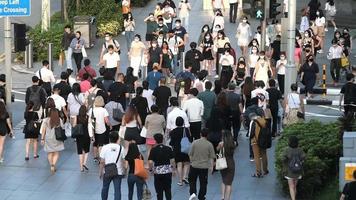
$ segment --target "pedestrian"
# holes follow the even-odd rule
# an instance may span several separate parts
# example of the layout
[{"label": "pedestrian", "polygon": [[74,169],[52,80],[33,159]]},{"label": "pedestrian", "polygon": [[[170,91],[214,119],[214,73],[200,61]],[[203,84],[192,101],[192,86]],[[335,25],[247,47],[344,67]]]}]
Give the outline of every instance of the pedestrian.
[{"label": "pedestrian", "polygon": [[157,3],[155,7],[154,13],[154,17],[157,18],[159,17],[157,16],[162,16],[163,14],[163,9],[162,11],[163,6],[162,3]]},{"label": "pedestrian", "polygon": [[169,132],[176,128],[177,128],[176,123],[177,116],[178,117],[182,117],[184,120],[184,127],[189,128],[190,126],[188,118],[186,112],[183,111],[179,106],[178,98],[176,97],[171,97],[170,100],[171,110],[167,115],[167,124],[166,128],[167,132]]},{"label": "pedestrian", "polygon": [[193,140],[199,139],[200,138],[200,134],[202,123],[202,117],[204,113],[204,105],[202,101],[197,98],[198,93],[199,93],[197,89],[196,88],[192,88],[189,92],[189,99],[182,104],[182,110],[187,113],[190,125],[190,130]]},{"label": "pedestrian", "polygon": [[114,120],[114,114],[114,110],[118,109],[118,111],[115,111],[116,112],[118,112],[123,116],[125,112],[122,105],[117,100],[111,100],[107,103],[106,104],[104,108],[108,111],[109,116],[109,120],[110,124],[112,127],[111,131],[119,131],[122,120],[122,117],[121,119],[115,118]]},{"label": "pedestrian", "polygon": [[232,187],[232,183],[234,179],[235,172],[235,168],[234,153],[236,147],[233,141],[233,138],[231,132],[227,130],[223,130],[222,133],[222,140],[219,144],[217,148],[217,150],[222,152],[225,159],[226,159],[227,163],[227,168],[220,171],[221,172],[222,182],[221,187],[222,191],[221,195],[221,199],[226,200],[231,200]]},{"label": "pedestrian", "polygon": [[133,72],[134,76],[139,77],[139,72],[141,71],[141,76],[143,75],[141,69],[141,66],[143,66],[143,62],[144,52],[146,48],[145,44],[141,41],[141,36],[138,34],[137,33],[134,37],[134,39],[131,44],[129,51],[130,65],[134,70]]},{"label": "pedestrian", "polygon": [[230,15],[230,23],[236,23],[237,15],[238,4],[238,0],[229,0],[230,8],[229,17]]},{"label": "pedestrian", "polygon": [[337,11],[336,9],[334,0],[327,0],[325,4],[325,9],[324,9],[326,13],[326,22],[325,31],[328,31],[328,22],[332,22],[331,23],[334,27],[335,32],[337,29],[337,27],[335,21],[335,16]]},{"label": "pedestrian", "polygon": [[43,117],[41,118],[47,118],[49,115],[50,110],[53,108],[55,108],[55,104],[54,100],[50,97],[48,97],[46,101],[45,108],[44,106]]},{"label": "pedestrian", "polygon": [[155,35],[154,34],[155,30],[156,31],[157,26],[157,22],[155,20],[154,15],[153,13],[149,13],[148,17],[145,18],[144,21],[146,24],[146,34],[145,39],[148,44],[152,44],[151,43],[153,40]]},{"label": "pedestrian", "polygon": [[84,59],[84,66],[83,68],[79,70],[78,75],[78,76],[81,81],[84,80],[83,77],[84,74],[88,74],[89,76],[89,80],[88,78],[89,83],[92,79],[95,79],[97,75],[95,70],[91,65],[91,63],[89,59]]},{"label": "pedestrian", "polygon": [[[125,175],[125,162],[124,157],[125,153],[124,148],[120,144],[120,139],[117,131],[112,131],[109,135],[110,144],[104,145],[100,154],[101,162],[100,161],[99,177],[103,180],[103,184],[102,188],[101,195],[102,200],[107,200],[110,184],[112,181],[114,185],[114,200],[121,200],[121,182]],[[117,175],[110,177],[106,175],[104,171],[105,167],[112,164],[116,165],[115,169],[117,170]]]},{"label": "pedestrian", "polygon": [[81,93],[80,86],[78,83],[75,83],[72,88],[72,91],[68,96],[67,102],[68,106],[68,112],[70,117],[70,121],[72,124],[74,118],[79,114],[79,110],[82,105],[85,105],[85,98],[83,93]]},{"label": "pedestrian", "polygon": [[302,82],[305,86],[305,92],[307,96],[307,98],[313,98],[312,93],[313,95],[313,89],[315,85],[316,81],[319,77],[319,67],[318,65],[314,60],[313,56],[309,56],[306,63],[302,66],[300,70],[301,74],[301,78]]},{"label": "pedestrian", "polygon": [[157,144],[151,151],[148,158],[150,167],[154,174],[154,184],[157,195],[157,200],[163,200],[163,193],[165,194],[166,200],[171,200],[172,198],[171,190],[172,180],[172,174],[176,172],[174,158],[174,153],[170,147],[163,144],[163,135],[159,134],[155,134],[154,139]]},{"label": "pedestrian", "polygon": [[140,131],[142,127],[142,122],[140,117],[138,113],[136,108],[132,105],[131,105],[127,108],[126,112],[123,117],[121,125],[124,126],[126,130],[125,131],[124,139],[125,141],[125,148],[127,148],[129,144],[129,143],[133,142],[136,144],[143,144],[146,142],[141,140]]},{"label": "pedestrian", "polygon": [[119,54],[120,56],[121,50],[120,45],[118,41],[114,39],[112,34],[108,32],[106,32],[105,35],[105,40],[102,46],[100,54],[100,58],[99,62],[102,63],[103,61],[103,55],[104,57],[105,53],[108,53],[108,49],[109,45],[112,45],[113,47],[113,51]]},{"label": "pedestrian", "polygon": [[213,9],[214,14],[219,11],[224,10],[225,12],[225,9],[224,0],[211,0],[211,4]]},{"label": "pedestrian", "polygon": [[225,21],[224,20],[224,16],[222,14],[221,10],[217,10],[214,17],[212,26],[214,27],[219,26],[220,28],[220,30],[224,30],[225,26],[224,25]]},{"label": "pedestrian", "polygon": [[25,151],[26,152],[25,157],[25,161],[29,161],[29,156],[30,146],[32,142],[33,148],[33,154],[34,159],[35,159],[39,158],[38,151],[38,139],[40,127],[39,122],[38,124],[39,117],[36,111],[33,110],[34,106],[34,102],[29,101],[29,103],[27,103],[26,110],[24,114],[24,117],[26,121],[26,123],[24,127],[23,132],[25,135],[26,142]]},{"label": "pedestrian", "polygon": [[190,88],[192,84],[195,80],[195,77],[191,71],[192,71],[192,66],[188,64],[186,64],[183,71],[179,73],[175,76],[175,82],[174,89],[177,93],[178,98],[179,97],[183,97],[185,92],[187,92],[188,93]]},{"label": "pedestrian", "polygon": [[149,89],[149,82],[147,81],[143,81],[142,84],[143,90],[142,97],[146,98],[146,99],[148,103],[148,108],[150,109],[151,107],[154,103],[153,94],[153,90]]},{"label": "pedestrian", "polygon": [[77,71],[78,73],[81,68],[81,63],[83,59],[83,50],[85,47],[85,40],[81,37],[82,35],[83,34],[79,31],[78,30],[75,34],[75,38],[72,39],[70,46],[72,48],[73,56],[77,67]]},{"label": "pedestrian", "polygon": [[255,82],[258,81],[263,81],[265,86],[264,87],[268,85],[268,79],[272,77],[273,77],[273,72],[271,67],[270,62],[266,56],[264,51],[260,51],[259,56],[258,63],[257,61],[256,67],[254,71],[253,78]]},{"label": "pedestrian", "polygon": [[124,18],[125,18],[129,17],[129,15],[131,12],[131,0],[122,0],[121,6],[122,8],[122,14]]},{"label": "pedestrian", "polygon": [[107,48],[107,50],[108,52],[104,54],[104,55],[101,62],[99,63],[105,66],[105,69],[111,73],[112,77],[115,77],[117,73],[120,73],[120,55],[116,52],[115,51],[114,46],[110,44]]},{"label": "pedestrian", "polygon": [[124,84],[124,74],[120,73],[117,76],[117,80],[109,87],[108,94],[111,101],[119,102],[123,107],[124,110],[126,110],[126,100],[129,96],[129,92],[128,88],[126,84]]},{"label": "pedestrian", "polygon": [[237,145],[237,141],[241,125],[241,119],[240,121],[243,112],[242,99],[240,94],[235,93],[236,85],[235,83],[229,83],[228,88],[228,89],[226,92],[227,103],[230,108],[231,115],[230,118],[232,128],[233,132],[232,131],[233,136],[233,140]]},{"label": "pedestrian", "polygon": [[356,188],[356,170],[354,170],[353,173],[353,177],[354,181],[347,183],[346,183],[344,187],[341,195],[340,200],[355,199],[356,197],[356,192],[355,194]]},{"label": "pedestrian", "polygon": [[172,70],[172,66],[171,63],[173,59],[173,55],[169,48],[168,43],[163,41],[162,48],[160,55],[160,65],[162,72],[162,73],[165,77],[169,78]]},{"label": "pedestrian", "polygon": [[147,116],[145,125],[144,125],[146,129],[146,139],[147,155],[150,155],[150,152],[152,148],[156,143],[154,137],[157,133],[158,134],[164,135],[164,130],[166,126],[166,122],[164,116],[160,114],[159,113],[159,109],[157,105],[152,105],[151,108],[151,114],[150,114]]},{"label": "pedestrian", "polygon": [[317,28],[317,32],[316,35],[321,39],[320,42],[320,50],[317,52],[321,54],[323,53],[324,46],[325,34],[325,27],[326,21],[322,10],[318,10],[316,13],[317,17],[315,21],[315,24]]},{"label": "pedestrian", "polygon": [[133,17],[131,12],[128,12],[124,18],[124,23],[125,37],[126,41],[127,51],[130,51],[131,47],[131,42],[132,42],[134,38],[134,34],[136,26],[135,21]]},{"label": "pedestrian", "polygon": [[40,87],[41,85],[43,89],[44,88],[47,94],[47,96],[50,96],[52,91],[52,88],[51,83],[54,83],[55,81],[55,79],[53,73],[49,68],[49,63],[47,60],[43,60],[42,63],[42,68],[40,69],[36,72],[36,76],[41,80],[40,83]]},{"label": "pedestrian", "polygon": [[308,12],[306,8],[303,8],[301,11],[301,17],[300,28],[300,32],[303,33],[309,29],[310,21],[309,23]]},{"label": "pedestrian", "polygon": [[167,115],[168,101],[172,94],[170,88],[166,86],[166,78],[162,77],[160,80],[160,86],[159,86],[154,90],[153,95],[155,98],[156,104],[159,108],[160,109],[160,113],[164,115],[165,116]]},{"label": "pedestrian", "polygon": [[[189,156],[191,163],[189,174],[189,179],[190,191],[189,189],[190,196],[189,200],[195,199],[198,195],[198,200],[204,200],[207,190],[208,179],[208,175],[209,171],[212,172],[213,166],[213,161],[215,158],[215,153],[213,145],[207,140],[207,138],[209,131],[208,129],[201,129],[201,138],[193,142],[190,149]],[[196,185],[198,177],[200,185],[199,194],[197,193]]]},{"label": "pedestrian", "polygon": [[214,92],[210,90],[212,89],[212,84],[210,81],[206,81],[205,84],[205,91],[199,93],[197,97],[203,102],[204,108],[204,112],[202,118],[202,127],[206,127],[208,119],[210,118],[211,111],[213,107],[215,104],[216,96]]},{"label": "pedestrian", "polygon": [[[286,57],[284,51],[282,54],[281,52],[280,58],[277,62],[276,64],[277,76],[278,83],[279,89],[282,95],[284,95],[284,89],[285,75],[287,62]],[[270,84],[269,86],[271,87]]]},{"label": "pedestrian", "polygon": [[[206,24],[202,26],[200,34],[198,40],[198,42],[197,42],[199,46],[201,45],[206,35],[207,34],[209,33],[210,35],[212,31],[211,30],[208,24]],[[213,37],[210,39],[214,39]]]},{"label": "pedestrian", "polygon": [[252,77],[248,76],[247,78],[246,76],[244,83],[242,87],[243,103],[244,110],[248,107],[252,105],[251,96],[252,92],[255,88],[254,84],[252,80]]},{"label": "pedestrian", "polygon": [[188,174],[190,165],[189,155],[181,151],[181,142],[184,137],[186,137],[191,141],[192,141],[192,137],[190,133],[189,128],[185,127],[185,123],[183,118],[179,116],[177,118],[176,116],[175,124],[176,128],[169,132],[170,141],[169,144],[173,149],[175,162],[177,165],[177,172],[178,180],[177,185],[179,186],[183,186],[183,182],[185,184],[189,184],[188,178]]},{"label": "pedestrian", "polygon": [[161,78],[163,78],[163,76],[161,72],[159,72],[159,65],[158,63],[154,63],[152,69],[152,71],[147,74],[147,78],[146,79],[148,83],[149,89],[153,91],[159,86],[159,81],[160,83]]},{"label": "pedestrian", "polygon": [[[216,54],[215,58],[216,60],[216,68],[215,70],[216,76],[215,76],[217,79],[220,73],[219,66],[220,62],[220,58],[224,53],[225,55],[225,48],[224,48],[226,43],[230,43],[230,42],[229,38],[225,35],[224,31],[220,30],[217,32],[217,36],[214,40],[214,49],[213,49]],[[228,53],[230,53],[229,51]]]},{"label": "pedestrian", "polygon": [[[89,74],[87,73],[83,75],[83,79],[84,80],[80,81],[80,91],[85,94],[86,93],[92,88],[91,81],[89,81]],[[96,81],[95,78],[94,81]]]},{"label": "pedestrian", "polygon": [[343,40],[343,45],[342,45],[344,49],[344,54],[347,58],[349,56],[352,50],[353,45],[352,44],[353,38],[350,34],[349,32],[350,32],[349,28],[344,27],[343,32],[341,37],[344,41]]},{"label": "pedestrian", "polygon": [[136,183],[137,195],[137,200],[142,200],[143,194],[143,187],[145,183],[145,180],[135,175],[135,159],[139,159],[143,158],[139,151],[137,144],[133,142],[130,142],[127,149],[128,149],[125,158],[125,168],[128,169],[127,174],[128,174],[127,178],[128,188],[128,200],[133,200],[134,186]]},{"label": "pedestrian", "polygon": [[242,52],[242,56],[247,56],[248,54],[248,44],[250,41],[250,37],[252,36],[251,31],[250,25],[249,25],[247,17],[246,16],[242,18],[242,22],[240,22],[237,28],[237,30],[236,37],[238,41],[238,45],[240,48]]},{"label": "pedestrian", "polygon": [[103,80],[100,82],[97,82],[100,84],[101,82],[101,84],[103,88],[106,92],[109,91],[110,86],[115,82],[114,79],[114,78],[111,72],[106,70],[104,74]]},{"label": "pedestrian", "polygon": [[252,177],[257,178],[261,178],[264,176],[269,174],[268,165],[267,154],[266,149],[261,148],[258,143],[258,142],[261,132],[262,129],[266,128],[267,124],[267,122],[264,117],[264,113],[262,112],[258,112],[256,113],[252,113],[250,117],[251,120],[252,118],[252,125],[249,132],[251,144],[252,146],[255,164],[256,166],[256,171],[252,176]]},{"label": "pedestrian", "polygon": [[233,76],[233,72],[232,67],[234,67],[234,59],[232,55],[231,56],[229,50],[225,50],[225,54],[220,57],[219,63],[222,67],[221,66],[221,71],[220,78],[222,87],[225,89],[227,88],[228,84],[232,78]]},{"label": "pedestrian", "polygon": [[340,94],[340,101],[339,106],[341,111],[341,102],[344,102],[344,116],[349,116],[350,114],[353,115],[355,110],[355,106],[354,105],[352,105],[356,103],[356,86],[354,82],[354,76],[352,73],[348,73],[346,76],[347,83],[344,84],[341,89]]},{"label": "pedestrian", "polygon": [[[298,94],[297,91],[298,88],[296,84],[292,84],[290,88],[291,88],[291,93],[286,95],[288,96],[285,98],[284,99],[284,106],[285,114],[283,123],[286,126],[299,122],[303,120],[303,116],[305,112],[304,107],[304,97],[303,99],[302,95]],[[300,114],[297,113],[299,112]]]},{"label": "pedestrian", "polygon": [[259,57],[259,51],[257,46],[253,46],[251,49],[251,54],[249,54],[248,61],[249,72],[249,76],[251,76],[252,77],[254,73]]},{"label": "pedestrian", "polygon": [[31,102],[34,104],[32,108],[33,112],[37,112],[38,118],[42,117],[43,110],[45,106],[47,97],[47,94],[45,90],[40,86],[39,85],[40,80],[39,79],[37,76],[33,76],[32,79],[32,86],[31,86],[26,89],[25,102],[27,105],[30,101]]},{"label": "pedestrian", "polygon": [[134,76],[133,73],[134,69],[132,67],[128,67],[126,71],[126,76],[124,78],[124,83],[128,89],[128,92],[130,96],[130,99],[132,99],[135,93],[135,90],[138,84],[138,77]]},{"label": "pedestrian", "polygon": [[61,119],[65,121],[67,118],[68,120],[67,103],[64,98],[59,95],[61,90],[60,89],[56,84],[53,89],[53,93],[50,97],[54,100],[55,104],[55,108],[59,111],[59,116],[60,114]]},{"label": "pedestrian", "polygon": [[66,60],[67,68],[68,69],[72,69],[72,49],[70,47],[71,41],[75,38],[75,34],[71,31],[71,27],[70,25],[66,25],[64,28],[64,32],[62,38],[62,43],[61,41],[62,47],[62,48],[64,51]]},{"label": "pedestrian", "polygon": [[270,47],[271,49],[269,54],[271,55],[270,59],[272,68],[274,73],[272,74],[275,74],[276,68],[276,64],[277,60],[279,60],[281,53],[281,35],[277,35],[276,38],[276,40],[271,43]]},{"label": "pedestrian", "polygon": [[56,133],[55,135],[56,128],[63,128],[63,123],[62,119],[60,119],[59,111],[55,108],[51,108],[47,117],[43,119],[40,133],[41,135],[41,143],[44,147],[44,151],[48,154],[47,156],[50,167],[50,170],[53,175],[56,171],[56,165],[60,155],[59,153],[64,150],[64,142],[56,139]]},{"label": "pedestrian", "polygon": [[268,92],[269,99],[268,103],[270,111],[271,111],[272,123],[271,132],[273,137],[279,136],[279,133],[277,132],[278,116],[279,106],[278,108],[279,102],[282,103],[282,95],[280,91],[281,90],[278,90],[276,86],[276,82],[274,79],[270,79],[269,82],[269,88],[265,90]]},{"label": "pedestrian", "polygon": [[297,137],[295,136],[290,136],[289,138],[288,147],[284,152],[282,156],[283,163],[285,176],[284,176],[288,181],[289,188],[291,199],[294,200],[296,199],[297,192],[297,188],[298,180],[302,179],[303,169],[303,163],[305,159],[305,154],[301,148],[299,148],[299,142]]},{"label": "pedestrian", "polygon": [[68,76],[67,72],[61,72],[61,76],[60,74],[61,79],[60,82],[54,85],[54,89],[55,87],[59,88],[60,92],[59,95],[64,98],[64,100],[68,101],[67,100],[68,96],[71,92],[71,87],[68,82]]},{"label": "pedestrian", "polygon": [[[311,32],[309,28],[308,30],[304,31],[304,35],[302,43],[303,43],[303,49],[305,53],[305,57],[306,57],[308,53],[309,54],[314,55],[315,46],[315,42],[312,37],[312,33]],[[310,49],[311,51],[309,52],[306,50]]]},{"label": "pedestrian", "polygon": [[246,63],[244,57],[240,57],[236,67],[234,71],[234,73],[231,81],[235,83],[236,83],[237,86],[240,86],[248,75],[249,75],[249,71],[246,65]]},{"label": "pedestrian", "polygon": [[309,4],[308,2],[309,19],[311,21],[315,21],[315,20],[317,16],[316,17],[316,13],[320,8],[321,4],[320,4],[319,0],[310,0]]},{"label": "pedestrian", "polygon": [[203,56],[201,52],[195,48],[197,48],[197,43],[193,42],[189,44],[191,48],[190,50],[186,52],[185,57],[185,63],[186,67],[187,65],[192,67],[191,72],[192,73],[195,75],[201,70],[201,66],[200,64],[203,60]]},{"label": "pedestrian", "polygon": [[188,0],[182,0],[179,4],[178,8],[179,10],[179,15],[178,15],[181,20],[182,20],[183,24],[183,25],[187,30],[188,32],[189,28],[189,18],[190,14],[189,14],[192,8],[191,7],[190,2],[189,4]]},{"label": "pedestrian", "polygon": [[158,15],[157,18],[157,25],[156,29],[154,33],[155,36],[158,37],[162,31],[163,36],[164,36],[170,31],[167,26],[167,25],[164,24],[164,20],[162,16],[163,15]]},{"label": "pedestrian", "polygon": [[212,71],[211,67],[213,63],[214,59],[213,54],[213,48],[214,44],[212,36],[210,33],[206,33],[203,37],[202,42],[200,45],[202,48],[203,69],[208,71],[209,75],[213,74],[212,73]]},{"label": "pedestrian", "polygon": [[168,3],[166,4],[164,4],[163,12],[164,10],[163,16],[164,22],[167,26],[169,30],[171,30],[173,25],[173,18],[177,17],[176,16],[176,13],[174,8]]}]

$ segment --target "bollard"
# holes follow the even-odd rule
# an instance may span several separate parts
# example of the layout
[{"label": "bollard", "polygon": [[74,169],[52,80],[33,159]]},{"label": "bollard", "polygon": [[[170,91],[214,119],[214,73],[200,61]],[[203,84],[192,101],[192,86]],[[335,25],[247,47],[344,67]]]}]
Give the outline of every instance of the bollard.
[{"label": "bollard", "polygon": [[29,69],[33,67],[33,40],[29,40],[29,44],[26,46],[25,59],[25,63],[28,69]]},{"label": "bollard", "polygon": [[48,46],[48,57],[49,65],[49,69],[52,70],[53,61],[53,57],[52,52],[53,43],[49,43]]},{"label": "bollard", "polygon": [[321,72],[323,73],[322,78],[322,82],[323,80],[322,84],[323,94],[323,98],[326,98],[326,91],[327,93],[326,88],[326,64],[323,64],[322,67],[323,71]]}]

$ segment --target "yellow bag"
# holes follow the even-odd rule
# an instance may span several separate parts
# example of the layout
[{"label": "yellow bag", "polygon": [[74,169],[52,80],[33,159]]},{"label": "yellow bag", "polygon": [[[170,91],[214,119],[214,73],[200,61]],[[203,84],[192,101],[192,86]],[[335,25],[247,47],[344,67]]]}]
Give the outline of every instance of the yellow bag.
[{"label": "yellow bag", "polygon": [[350,66],[349,60],[344,54],[341,59],[341,67],[345,68],[349,66]]},{"label": "yellow bag", "polygon": [[59,55],[59,59],[58,64],[60,66],[64,66],[65,58],[65,56],[64,51],[61,51]]}]

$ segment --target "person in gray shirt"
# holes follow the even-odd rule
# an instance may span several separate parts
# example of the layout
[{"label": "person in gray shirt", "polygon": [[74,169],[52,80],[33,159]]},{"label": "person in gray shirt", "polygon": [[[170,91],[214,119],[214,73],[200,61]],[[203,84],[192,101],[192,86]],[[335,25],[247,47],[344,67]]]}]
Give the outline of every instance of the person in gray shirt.
[{"label": "person in gray shirt", "polygon": [[198,94],[197,98],[203,101],[204,107],[204,112],[202,118],[202,126],[205,127],[206,127],[206,122],[209,120],[211,112],[212,109],[215,104],[216,99],[216,95],[212,90],[211,92],[212,84],[210,81],[206,81],[205,84],[205,91]]}]

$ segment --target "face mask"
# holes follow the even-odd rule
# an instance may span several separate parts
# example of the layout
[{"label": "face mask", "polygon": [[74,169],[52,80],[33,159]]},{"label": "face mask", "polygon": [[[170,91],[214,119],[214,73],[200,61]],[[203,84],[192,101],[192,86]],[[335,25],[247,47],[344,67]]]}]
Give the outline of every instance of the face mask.
[{"label": "face mask", "polygon": [[321,14],[318,12],[315,14],[319,16]]},{"label": "face mask", "polygon": [[176,23],[175,25],[176,27],[180,27],[180,23]]},{"label": "face mask", "polygon": [[139,40],[140,42],[139,38],[135,38],[134,41],[138,42]]},{"label": "face mask", "polygon": [[109,51],[110,54],[113,54],[113,51]]},{"label": "face mask", "polygon": [[254,49],[253,48],[252,53],[257,53],[257,51],[258,50]]},{"label": "face mask", "polygon": [[205,28],[203,29],[205,33],[206,32],[208,31],[208,28]]},{"label": "face mask", "polygon": [[245,22],[246,24],[247,20],[242,20],[244,24]]},{"label": "face mask", "polygon": [[152,47],[155,47],[153,48],[157,47],[157,44],[152,44]]},{"label": "face mask", "polygon": [[284,60],[286,58],[284,57],[280,57],[281,60]]},{"label": "face mask", "polygon": [[297,37],[295,38],[298,40],[301,38]]},{"label": "face mask", "polygon": [[158,37],[161,39],[164,37],[161,35]]},{"label": "face mask", "polygon": [[222,35],[219,35],[218,38],[222,38]]},{"label": "face mask", "polygon": [[107,35],[105,38],[106,41],[109,41],[110,39],[109,35],[108,37]]},{"label": "face mask", "polygon": [[225,52],[225,55],[229,55],[229,52]]},{"label": "face mask", "polygon": [[205,37],[205,39],[209,40],[211,38],[209,37]]},{"label": "face mask", "polygon": [[305,37],[309,37],[309,35],[307,34],[304,35]]},{"label": "face mask", "polygon": [[265,56],[264,55],[259,57],[262,59],[264,59]]},{"label": "face mask", "polygon": [[255,42],[251,43],[255,46],[257,46],[257,43]]}]

